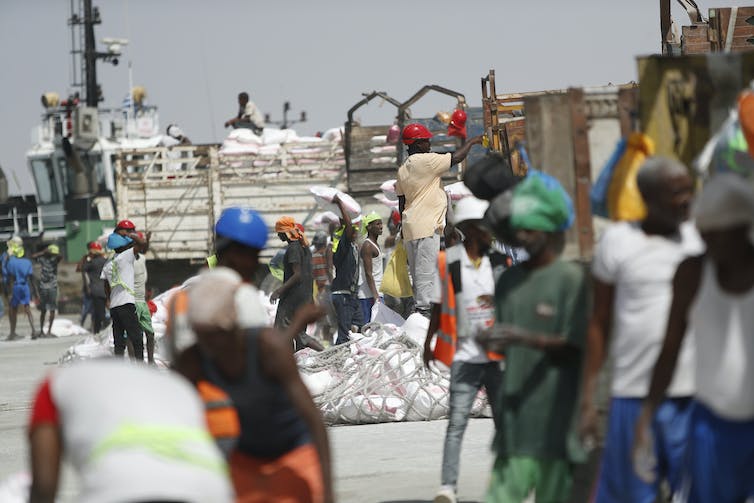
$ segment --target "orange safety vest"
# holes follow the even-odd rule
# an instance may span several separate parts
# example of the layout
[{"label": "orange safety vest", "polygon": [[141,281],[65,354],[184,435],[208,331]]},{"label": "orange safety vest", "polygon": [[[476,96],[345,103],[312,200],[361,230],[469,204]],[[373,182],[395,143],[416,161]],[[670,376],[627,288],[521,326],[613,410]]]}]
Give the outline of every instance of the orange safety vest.
[{"label": "orange safety vest", "polygon": [[[208,430],[223,451],[227,454],[240,436],[241,428],[238,414],[230,397],[220,388],[205,380],[199,380],[196,384],[198,393],[204,404]],[[179,331],[191,330],[187,319],[188,305],[188,296],[186,290],[179,290],[170,298],[168,307],[169,317],[167,321],[166,332],[170,342],[174,345]]]},{"label": "orange safety vest", "polygon": [[[455,290],[451,276],[448,271],[447,256],[447,251],[441,251],[438,256],[438,267],[443,295],[443,300],[441,306],[440,322],[439,327],[436,333],[437,338],[434,350],[434,354],[435,358],[450,367],[453,361],[457,345],[457,308]],[[487,352],[487,357],[491,360],[496,361],[504,359],[503,355],[491,352]]]}]

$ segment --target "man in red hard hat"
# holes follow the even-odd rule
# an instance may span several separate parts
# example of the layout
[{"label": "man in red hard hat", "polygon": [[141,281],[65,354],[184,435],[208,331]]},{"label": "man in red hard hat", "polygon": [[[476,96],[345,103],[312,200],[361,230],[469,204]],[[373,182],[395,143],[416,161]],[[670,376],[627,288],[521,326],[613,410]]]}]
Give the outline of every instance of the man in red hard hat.
[{"label": "man in red hard hat", "polygon": [[429,317],[432,303],[440,303],[439,278],[437,268],[437,259],[440,247],[440,237],[445,226],[448,198],[442,187],[441,179],[452,167],[465,159],[473,145],[481,143],[481,135],[468,140],[454,153],[439,154],[430,152],[430,141],[432,134],[424,125],[413,123],[405,127],[402,134],[403,143],[408,146],[408,157],[398,170],[396,188],[402,220],[402,232],[408,257],[417,312]]}]

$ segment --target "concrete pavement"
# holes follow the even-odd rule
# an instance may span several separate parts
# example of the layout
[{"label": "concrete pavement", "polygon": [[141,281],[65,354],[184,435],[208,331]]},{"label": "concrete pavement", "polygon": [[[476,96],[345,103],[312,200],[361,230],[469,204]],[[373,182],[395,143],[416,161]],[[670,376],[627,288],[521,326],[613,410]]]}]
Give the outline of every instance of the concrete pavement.
[{"label": "concrete pavement", "polygon": [[[338,502],[351,503],[411,503],[430,502],[439,486],[442,444],[447,421],[397,423],[357,426],[342,426],[329,428]],[[25,425],[29,414],[30,402],[36,386],[67,348],[81,338],[76,337],[30,340],[28,336],[28,324],[22,319],[19,332],[25,339],[12,342],[0,342],[0,461],[0,482],[12,474],[28,469]],[[462,454],[459,493],[461,501],[482,501],[493,457],[488,447],[494,431],[492,421],[488,419],[471,420],[467,431]],[[65,468],[61,488],[61,502],[76,501],[76,479],[70,468]],[[0,320],[0,334],[7,334],[7,318]]]}]

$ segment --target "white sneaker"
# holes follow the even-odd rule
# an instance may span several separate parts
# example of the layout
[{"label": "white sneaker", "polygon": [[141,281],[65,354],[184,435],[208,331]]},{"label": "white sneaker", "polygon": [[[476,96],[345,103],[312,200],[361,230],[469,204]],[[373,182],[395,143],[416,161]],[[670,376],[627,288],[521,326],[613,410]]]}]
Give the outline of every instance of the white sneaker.
[{"label": "white sneaker", "polygon": [[457,500],[454,486],[442,486],[436,495],[434,499],[434,503],[457,503]]}]

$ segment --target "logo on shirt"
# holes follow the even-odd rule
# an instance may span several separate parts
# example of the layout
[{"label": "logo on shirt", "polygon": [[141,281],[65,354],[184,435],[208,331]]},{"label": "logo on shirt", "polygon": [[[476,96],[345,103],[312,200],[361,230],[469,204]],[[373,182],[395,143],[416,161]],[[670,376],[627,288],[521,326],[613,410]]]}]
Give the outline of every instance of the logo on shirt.
[{"label": "logo on shirt", "polygon": [[548,317],[546,318],[552,317],[556,314],[556,310],[553,305],[541,302],[536,305],[535,311],[537,315],[543,317]]}]

